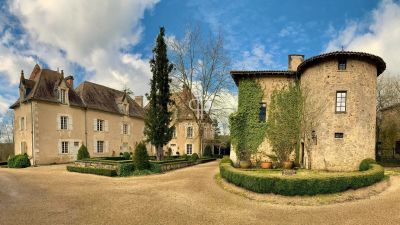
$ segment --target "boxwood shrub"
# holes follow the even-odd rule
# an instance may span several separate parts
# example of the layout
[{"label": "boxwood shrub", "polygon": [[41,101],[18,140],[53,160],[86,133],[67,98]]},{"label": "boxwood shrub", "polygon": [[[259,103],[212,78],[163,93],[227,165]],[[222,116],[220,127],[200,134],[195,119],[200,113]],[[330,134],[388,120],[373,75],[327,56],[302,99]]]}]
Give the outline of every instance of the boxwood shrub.
[{"label": "boxwood shrub", "polygon": [[21,154],[13,156],[8,159],[8,163],[7,163],[9,168],[25,168],[31,166],[31,164],[28,156],[25,152],[25,154]]},{"label": "boxwood shrub", "polygon": [[370,164],[376,164],[376,161],[375,160],[370,158],[365,158],[367,159],[362,160],[359,166],[359,171],[365,171],[369,169]]},{"label": "boxwood shrub", "polygon": [[260,193],[271,193],[289,196],[298,195],[313,195],[339,192],[351,189],[355,189],[368,186],[382,180],[384,177],[384,168],[376,164],[371,164],[367,171],[359,172],[353,172],[343,175],[344,174],[339,175],[334,173],[327,175],[314,175],[305,177],[293,176],[271,176],[253,173],[250,171],[242,171],[231,166],[230,163],[220,163],[220,172],[221,176],[231,183],[249,190]]},{"label": "boxwood shrub", "polygon": [[100,175],[105,176],[111,176],[109,177],[117,176],[117,174],[116,170],[111,169],[97,168],[83,167],[71,166],[67,166],[67,170],[71,172],[87,173],[92,174]]},{"label": "boxwood shrub", "polygon": [[122,176],[129,176],[133,174],[134,170],[134,164],[132,163],[122,163],[118,165],[119,169],[119,174],[117,175]]}]

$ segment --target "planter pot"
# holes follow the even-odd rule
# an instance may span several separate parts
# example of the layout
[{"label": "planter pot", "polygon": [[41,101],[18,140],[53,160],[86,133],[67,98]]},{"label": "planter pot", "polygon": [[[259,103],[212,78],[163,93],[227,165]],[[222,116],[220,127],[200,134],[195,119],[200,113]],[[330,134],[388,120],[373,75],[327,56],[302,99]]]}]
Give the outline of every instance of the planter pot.
[{"label": "planter pot", "polygon": [[262,162],[260,165],[262,169],[271,169],[272,167],[272,162]]},{"label": "planter pot", "polygon": [[293,162],[291,161],[286,161],[282,163],[282,165],[283,169],[292,169],[293,167]]},{"label": "planter pot", "polygon": [[240,168],[245,169],[247,169],[251,167],[251,162],[249,161],[239,161],[239,164]]}]

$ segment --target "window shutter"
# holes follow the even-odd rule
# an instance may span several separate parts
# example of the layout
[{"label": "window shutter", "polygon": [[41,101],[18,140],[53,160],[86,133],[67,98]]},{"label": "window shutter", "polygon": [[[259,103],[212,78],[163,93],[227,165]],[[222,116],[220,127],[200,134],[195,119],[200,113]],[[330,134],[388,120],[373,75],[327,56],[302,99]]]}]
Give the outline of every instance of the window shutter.
[{"label": "window shutter", "polygon": [[93,127],[94,131],[97,131],[97,119],[95,119],[97,118],[93,119]]},{"label": "window shutter", "polygon": [[57,115],[56,118],[57,126],[57,130],[60,130],[61,128],[61,126],[60,115]]},{"label": "window shutter", "polygon": [[62,153],[61,140],[59,140],[58,143],[58,152],[61,153]]},{"label": "window shutter", "polygon": [[128,135],[132,134],[130,132],[130,126],[131,128],[130,124],[126,125],[128,126]]},{"label": "window shutter", "polygon": [[121,129],[120,133],[122,136],[123,132],[123,128],[124,124],[122,123],[120,123],[120,129]]},{"label": "window shutter", "polygon": [[68,115],[68,128],[69,130],[73,130],[73,121],[72,117]]},{"label": "window shutter", "polygon": [[97,140],[94,140],[93,147],[94,151],[93,149],[93,152],[97,153]]},{"label": "window shutter", "polygon": [[22,130],[22,125],[21,127],[22,123],[21,124],[22,117],[19,117],[19,121],[18,119],[19,123],[19,130]]},{"label": "window shutter", "polygon": [[24,120],[24,130],[27,130],[26,123],[27,118],[25,116],[23,122]]},{"label": "window shutter", "polygon": [[106,133],[107,132],[109,131],[108,124],[108,120],[105,120],[104,123]]},{"label": "window shutter", "polygon": [[104,141],[104,146],[105,144],[104,148],[104,152],[108,152],[109,142],[108,141]]}]

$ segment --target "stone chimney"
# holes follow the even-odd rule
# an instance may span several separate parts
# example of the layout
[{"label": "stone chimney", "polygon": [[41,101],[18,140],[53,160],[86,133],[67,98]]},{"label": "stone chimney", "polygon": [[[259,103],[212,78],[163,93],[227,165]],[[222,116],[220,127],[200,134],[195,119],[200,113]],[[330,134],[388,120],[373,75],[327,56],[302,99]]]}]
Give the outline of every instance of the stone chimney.
[{"label": "stone chimney", "polygon": [[294,54],[290,54],[292,55],[288,55],[288,70],[291,71],[297,71],[297,67],[304,61],[304,55]]},{"label": "stone chimney", "polygon": [[136,96],[135,95],[134,100],[139,106],[143,108],[143,96]]},{"label": "stone chimney", "polygon": [[68,75],[65,79],[67,86],[72,89],[74,88],[73,83],[74,78],[73,77],[71,74],[69,77]]}]

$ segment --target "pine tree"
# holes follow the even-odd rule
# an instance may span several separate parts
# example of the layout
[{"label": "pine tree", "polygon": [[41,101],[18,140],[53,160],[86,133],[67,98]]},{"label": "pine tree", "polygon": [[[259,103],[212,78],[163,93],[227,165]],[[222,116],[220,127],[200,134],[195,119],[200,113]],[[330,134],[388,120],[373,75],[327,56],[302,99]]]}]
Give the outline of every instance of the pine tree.
[{"label": "pine tree", "polygon": [[169,63],[167,56],[167,47],[165,43],[164,36],[165,30],[162,26],[156,41],[156,45],[153,50],[153,57],[150,61],[150,65],[153,76],[150,82],[151,88],[150,93],[147,97],[149,101],[149,107],[145,121],[145,134],[149,142],[156,147],[156,152],[157,160],[163,160],[163,146],[171,140],[173,130],[170,126],[171,118],[172,113],[168,111],[168,106],[172,103],[171,99],[170,86],[171,79],[168,77],[173,68],[173,65]]}]

